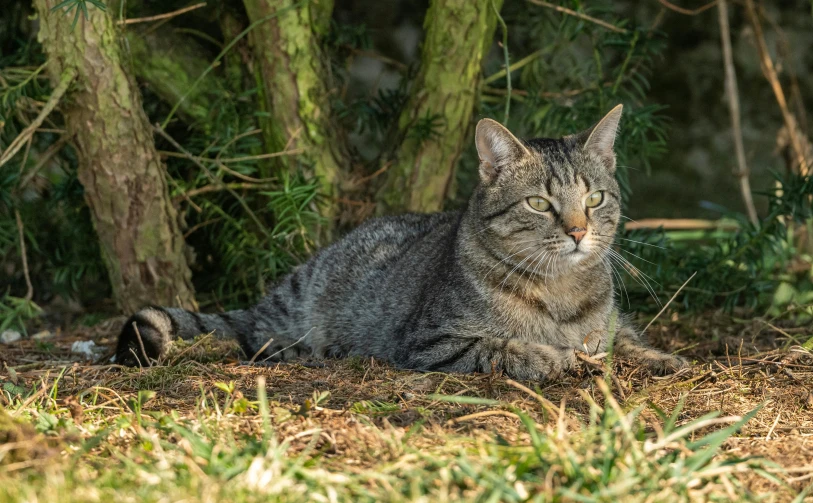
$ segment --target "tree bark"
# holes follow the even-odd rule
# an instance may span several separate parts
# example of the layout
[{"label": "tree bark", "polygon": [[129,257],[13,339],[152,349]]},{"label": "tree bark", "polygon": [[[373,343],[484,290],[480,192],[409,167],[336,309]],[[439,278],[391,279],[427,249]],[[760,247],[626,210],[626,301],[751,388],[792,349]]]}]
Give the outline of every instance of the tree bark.
[{"label": "tree bark", "polygon": [[136,77],[148,86],[158,97],[171,106],[182,100],[178,110],[179,116],[188,124],[204,130],[207,125],[207,120],[211,107],[211,96],[217,92],[216,77],[211,73],[197,85],[188,96],[184,97],[194,81],[209,67],[209,61],[201,55],[205,53],[197,42],[176,34],[168,30],[149,32],[135,28],[128,28],[126,36]]},{"label": "tree bark", "polygon": [[332,220],[336,206],[333,200],[347,156],[337,130],[331,125],[327,78],[329,72],[319,45],[321,35],[326,32],[333,6],[332,0],[312,0],[304,5],[290,8],[297,3],[292,0],[243,0],[251,23],[281,12],[277,15],[260,24],[249,34],[257,67],[258,88],[263,94],[261,102],[267,117],[261,121],[267,150],[271,152],[295,148],[304,148],[304,154],[295,158],[280,157],[280,162],[290,169],[295,162],[303,160],[312,166],[314,175],[318,177],[324,201],[321,207],[322,214]]},{"label": "tree bark", "polygon": [[[398,133],[402,141],[387,175],[386,183],[378,193],[380,212],[390,212],[404,210],[426,212],[439,211],[450,192],[456,164],[468,135],[479,86],[482,60],[491,44],[496,24],[495,8],[500,10],[503,0],[432,0],[424,22],[426,32],[422,47],[421,66],[408,100],[399,119]],[[433,122],[433,135],[415,134]]]},{"label": "tree bark", "polygon": [[127,65],[118,33],[109,13],[88,5],[89,19],[80,18],[76,26],[72,28],[73,15],[68,16],[62,11],[50,11],[59,0],[34,0],[40,19],[39,39],[48,55],[48,70],[53,80],[57,82],[64,73],[76,72],[76,80],[63,109],[69,133],[75,136],[79,160],[78,178],[83,185],[117,304],[122,311],[132,312],[148,304],[173,305],[192,309],[196,307],[190,272],[184,253],[184,243],[167,188],[166,171],[156,151],[148,120],[143,110],[140,95]]}]

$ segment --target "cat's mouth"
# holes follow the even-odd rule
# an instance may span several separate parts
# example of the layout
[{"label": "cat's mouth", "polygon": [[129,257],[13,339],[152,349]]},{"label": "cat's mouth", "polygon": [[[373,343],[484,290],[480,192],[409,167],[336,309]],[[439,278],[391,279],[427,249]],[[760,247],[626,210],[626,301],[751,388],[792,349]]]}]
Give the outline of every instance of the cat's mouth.
[{"label": "cat's mouth", "polygon": [[590,254],[589,247],[582,245],[575,245],[568,251],[566,251],[562,254],[564,259],[566,259],[569,263],[574,264],[582,261],[586,259]]}]

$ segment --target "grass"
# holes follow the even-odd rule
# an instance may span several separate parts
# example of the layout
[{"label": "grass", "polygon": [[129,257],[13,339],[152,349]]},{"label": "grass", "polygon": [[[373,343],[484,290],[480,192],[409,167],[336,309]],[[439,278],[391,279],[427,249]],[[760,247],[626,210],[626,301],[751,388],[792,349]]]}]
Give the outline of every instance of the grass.
[{"label": "grass", "polygon": [[[614,362],[608,381],[603,368],[581,368],[560,382],[533,389],[499,375],[422,374],[399,371],[375,361],[359,358],[316,365],[243,366],[228,358],[230,348],[208,338],[175,349],[165,364],[139,370],[73,361],[67,350],[74,338],[92,338],[110,347],[113,322],[57,338],[47,354],[27,340],[4,354],[0,422],[0,501],[538,501],[804,501],[813,479],[813,355],[760,322],[715,321],[719,318],[657,323],[654,332],[662,343],[684,341],[699,362],[691,369],[673,377],[653,378],[629,362]],[[809,327],[782,327],[782,333],[806,338]],[[725,345],[738,348],[725,356]]]}]

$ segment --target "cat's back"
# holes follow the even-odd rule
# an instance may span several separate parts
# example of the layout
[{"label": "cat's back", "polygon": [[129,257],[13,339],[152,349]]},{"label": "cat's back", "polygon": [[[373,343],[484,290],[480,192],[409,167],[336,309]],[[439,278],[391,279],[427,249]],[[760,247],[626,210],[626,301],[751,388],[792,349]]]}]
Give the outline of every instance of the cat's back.
[{"label": "cat's back", "polygon": [[434,213],[430,214],[408,214],[371,219],[331,245],[323,249],[284,280],[261,304],[269,307],[263,312],[272,313],[272,307],[285,303],[286,313],[285,331],[292,335],[309,333],[308,344],[319,355],[336,355],[362,353],[386,357],[389,341],[369,334],[387,334],[405,316],[426,282],[437,276],[437,260],[452,248],[459,213]]},{"label": "cat's back", "polygon": [[316,258],[330,269],[340,265],[344,272],[373,272],[403,259],[418,259],[429,252],[431,248],[446,242],[460,216],[456,211],[443,213],[419,214],[414,213],[375,218],[369,220],[323,251]]}]

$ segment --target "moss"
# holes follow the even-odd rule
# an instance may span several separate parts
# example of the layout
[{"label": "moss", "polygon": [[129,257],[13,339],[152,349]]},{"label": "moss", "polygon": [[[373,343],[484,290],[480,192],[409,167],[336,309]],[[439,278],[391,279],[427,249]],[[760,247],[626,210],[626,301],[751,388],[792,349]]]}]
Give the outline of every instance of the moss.
[{"label": "moss", "polygon": [[202,126],[207,118],[211,104],[209,97],[217,90],[217,80],[211,73],[184,98],[184,95],[198,76],[202,74],[210,63],[200,55],[204,52],[195,42],[184,37],[176,36],[171,31],[159,31],[148,34],[137,31],[127,31],[127,38],[134,70],[136,76],[149,84],[151,90],[164,101],[173,106],[183,98],[178,110],[182,119],[195,126]]},{"label": "moss", "polygon": [[51,10],[56,0],[36,0],[35,5],[40,17],[39,38],[49,58],[49,72],[54,80],[69,69],[77,72],[76,82],[63,106],[63,111],[69,131],[75,136],[79,161],[78,177],[83,186],[117,304],[123,311],[132,312],[147,304],[181,305],[190,308],[195,307],[191,276],[184,254],[184,244],[174,208],[170,202],[164,168],[155,149],[150,125],[141,105],[141,99],[127,60],[123,59],[119,34],[108,12],[90,8],[90,17],[72,26],[72,18]]},{"label": "moss", "polygon": [[[449,193],[456,163],[470,130],[470,123],[476,100],[482,58],[491,44],[496,23],[493,9],[502,7],[502,0],[448,0],[432,2],[425,19],[426,36],[422,46],[422,62],[420,72],[413,86],[414,90],[402,112],[399,122],[400,133],[404,141],[389,172],[387,182],[379,195],[383,204],[381,210],[386,212],[404,209],[415,211],[439,211]],[[432,138],[417,138],[411,131],[417,123],[428,117],[434,117],[437,125]]]},{"label": "moss", "polygon": [[[327,86],[323,78],[330,73],[324,67],[324,59],[319,47],[319,34],[324,32],[328,12],[332,10],[332,1],[321,0],[316,4],[287,11],[258,26],[250,35],[259,69],[258,79],[263,88],[264,109],[270,116],[261,122],[268,151],[279,151],[287,148],[300,148],[305,151],[296,158],[279,158],[280,167],[290,169],[301,161],[312,167],[313,173],[320,179],[321,193],[326,197],[321,208],[323,215],[331,217],[335,206],[330,199],[335,193],[346,158],[331,122]],[[250,20],[254,22],[282,9],[291,7],[295,2],[288,0],[244,0]]]}]

